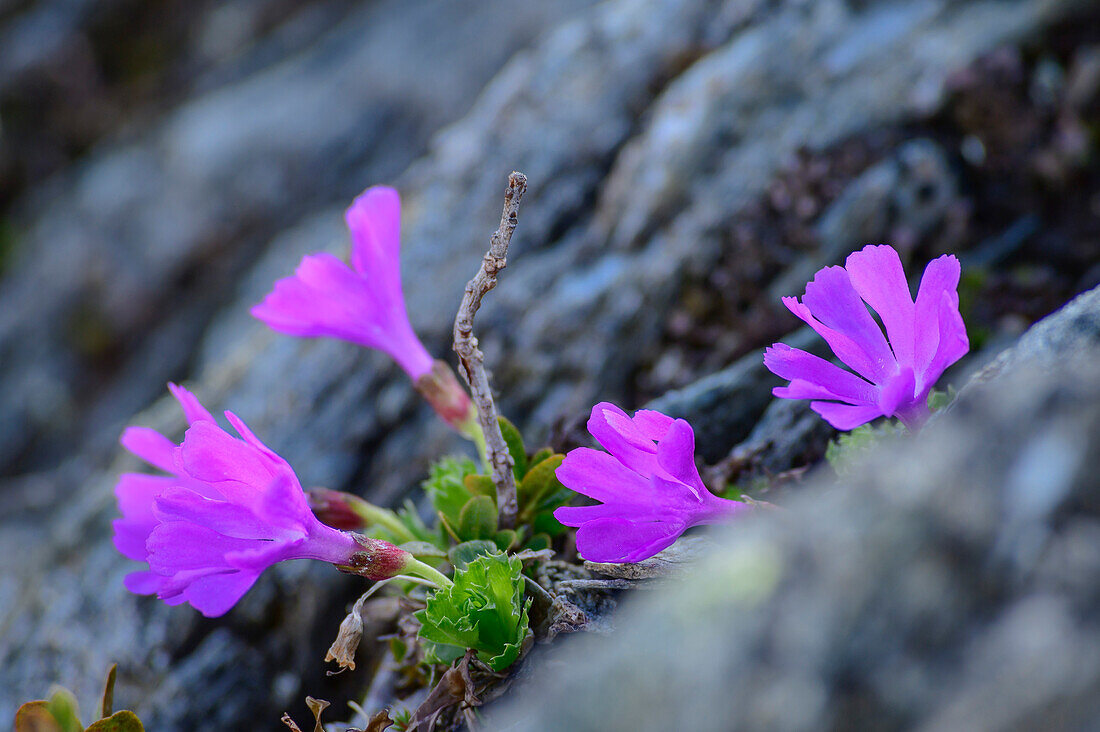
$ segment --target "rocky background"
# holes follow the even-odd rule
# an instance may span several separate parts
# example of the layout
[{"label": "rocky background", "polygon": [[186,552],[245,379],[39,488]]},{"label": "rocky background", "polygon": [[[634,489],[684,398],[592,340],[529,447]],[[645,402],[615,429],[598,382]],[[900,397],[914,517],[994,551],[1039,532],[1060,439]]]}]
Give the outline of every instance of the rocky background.
[{"label": "rocky background", "polygon": [[[1011,344],[1033,322],[1100,282],[1100,8],[1087,0],[625,0],[508,3],[501,0],[235,0],[231,2],[0,0],[0,498],[0,720],[59,681],[90,706],[110,662],[120,662],[118,703],[135,707],[152,730],[276,729],[283,709],[305,719],[305,693],[342,703],[361,694],[366,674],[325,678],[320,659],[357,583],[326,568],[292,563],[267,574],[232,613],[216,621],[128,594],[120,586],[128,564],[109,544],[113,481],[136,464],[116,446],[121,427],[138,422],[178,435],[183,421],[163,395],[166,380],[186,381],[212,409],[232,408],[295,466],[304,483],[354,490],[386,503],[415,488],[429,459],[459,446],[383,357],[335,342],[306,342],[269,333],[246,310],[307,251],[346,249],[341,210],[361,188],[383,181],[399,186],[405,202],[403,269],[413,323],[434,352],[445,356],[454,309],[496,225],[506,174],[518,168],[531,180],[507,269],[479,315],[478,327],[504,411],[537,439],[572,444],[592,402],[606,398],[632,409],[650,400],[693,421],[712,481],[771,488],[768,501],[810,501],[819,492],[798,476],[820,458],[831,432],[796,404],[772,402],[759,349],[793,330],[796,321],[777,307],[779,295],[797,294],[814,270],[869,242],[890,242],[903,251],[913,272],[942,252],[957,252],[965,263],[961,294],[973,355],[946,378],[955,382]],[[745,624],[728,640],[742,692],[783,712],[797,682],[821,699],[808,712],[945,725],[985,706],[980,695],[949,708],[922,679],[936,667],[979,678],[987,655],[948,632],[936,638],[942,653],[896,671],[917,690],[902,700],[860,693],[876,656],[846,647],[845,665],[814,655],[834,675],[790,674],[796,655],[755,666]],[[913,614],[932,598],[968,602],[962,582],[922,585],[921,565],[897,561],[839,583],[825,582],[826,568],[800,563],[802,574],[777,572],[830,608],[912,567]],[[914,487],[948,476],[963,489],[968,462],[884,458],[863,481],[879,502],[904,476],[927,471]],[[989,442],[1039,403],[1000,406],[977,396],[944,427]],[[779,630],[819,622],[808,606],[782,594],[756,601],[752,617]],[[855,534],[821,535],[842,571],[868,545]],[[1050,604],[1020,609],[1021,632],[1052,619]],[[1087,612],[1096,612],[1089,572],[1070,563]],[[1062,400],[1096,404],[1095,384],[1087,378]],[[835,525],[851,514],[851,491],[824,512]],[[900,523],[876,545],[887,553],[911,536]],[[1077,620],[1063,616],[1046,640],[1064,643]],[[804,549],[779,552],[780,561],[813,553],[814,532],[801,532]],[[943,494],[912,488],[912,502],[940,507]],[[1014,594],[994,586],[980,598],[1005,608]],[[927,545],[955,557],[950,540],[933,531]],[[1077,415],[1063,423],[1088,435],[1097,423]],[[975,530],[973,541],[988,550],[996,532]],[[762,678],[790,682],[769,698]],[[807,646],[778,644],[776,653],[808,653]],[[971,511],[1004,509],[976,497]],[[924,457],[945,448],[929,437]]]}]

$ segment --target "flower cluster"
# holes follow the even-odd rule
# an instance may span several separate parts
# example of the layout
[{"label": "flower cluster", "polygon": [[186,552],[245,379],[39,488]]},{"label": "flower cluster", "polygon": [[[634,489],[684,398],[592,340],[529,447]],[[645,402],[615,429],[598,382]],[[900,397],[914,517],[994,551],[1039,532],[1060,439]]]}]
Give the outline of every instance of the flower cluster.
[{"label": "flower cluster", "polygon": [[[453,658],[474,647],[500,669],[513,661],[528,636],[520,562],[486,557],[457,567],[454,582],[397,546],[337,528],[383,527],[402,540],[434,535],[388,511],[336,491],[314,490],[308,500],[293,469],[230,411],[224,415],[237,434],[224,430],[188,390],[169,384],[190,425],[179,445],[152,429],[130,426],[121,437],[122,446],[162,472],[122,474],[115,490],[122,516],[114,522],[114,543],[122,554],[149,567],[126,576],[125,586],[135,593],[156,595],[170,605],[187,602],[208,617],[227,613],[271,564],[292,559],[315,559],[374,580],[414,573],[443,589],[429,601],[425,616],[438,658]],[[629,414],[603,401],[592,408],[587,429],[603,449],[577,448],[563,458],[545,449],[529,459],[517,430],[503,421],[528,528],[498,530],[490,478],[469,471],[450,471],[446,498],[455,505],[440,520],[476,545],[507,551],[535,531],[549,547],[549,529],[575,526],[577,551],[585,560],[636,563],[668,547],[689,527],[729,521],[752,510],[751,504],[717,497],[705,487],[696,466],[694,433],[688,422],[646,409]],[[895,417],[913,430],[927,418],[929,391],[945,369],[967,353],[969,345],[958,307],[959,261],[946,255],[929,263],[913,300],[897,252],[887,246],[869,246],[849,256],[843,267],[825,267],[808,283],[803,299],[783,298],[786,308],[820,334],[849,371],[804,351],[777,343],[765,351],[766,367],[790,383],[774,390],[775,397],[811,400],[811,408],[838,429],[848,430],[880,417]],[[443,419],[484,448],[475,406],[445,363],[432,358],[410,325],[400,279],[400,199],[393,189],[375,186],[357,197],[345,215],[352,241],[350,266],[327,252],[304,257],[293,276],[282,279],[251,313],[276,331],[296,336],[337,338],[390,354]],[[490,597],[511,598],[505,632],[492,617],[458,616]],[[599,503],[564,507],[562,485]]]}]

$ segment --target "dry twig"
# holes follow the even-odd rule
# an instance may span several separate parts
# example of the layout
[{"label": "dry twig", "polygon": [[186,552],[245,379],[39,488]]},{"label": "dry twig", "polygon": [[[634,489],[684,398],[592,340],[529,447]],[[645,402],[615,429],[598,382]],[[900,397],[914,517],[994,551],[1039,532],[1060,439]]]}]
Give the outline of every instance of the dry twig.
[{"label": "dry twig", "polygon": [[526,190],[527,180],[522,173],[514,172],[510,175],[500,225],[491,238],[489,250],[484,257],[479,271],[466,286],[463,298],[455,320],[453,333],[454,349],[459,359],[460,371],[470,387],[485,441],[487,455],[492,471],[492,479],[496,489],[500,528],[513,528],[518,509],[515,482],[512,470],[513,463],[500,429],[497,412],[484,366],[484,359],[473,331],[473,320],[484,295],[496,286],[498,272],[505,267],[509,243],[517,222],[517,213],[520,202]]}]

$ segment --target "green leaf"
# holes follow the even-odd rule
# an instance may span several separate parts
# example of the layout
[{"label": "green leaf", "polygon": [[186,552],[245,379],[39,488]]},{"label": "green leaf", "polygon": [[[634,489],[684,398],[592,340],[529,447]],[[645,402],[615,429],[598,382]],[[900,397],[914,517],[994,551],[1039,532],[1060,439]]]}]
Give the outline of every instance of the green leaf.
[{"label": "green leaf", "polygon": [[110,717],[113,711],[113,696],[117,673],[117,664],[113,664],[109,670],[101,700],[97,714],[97,719],[102,719]]},{"label": "green leaf", "polygon": [[561,486],[556,477],[556,471],[566,456],[559,454],[555,454],[541,461],[537,465],[530,469],[517,486],[517,496],[521,513],[532,511],[549,492],[559,490]]},{"label": "green leaf", "polygon": [[131,711],[120,711],[105,719],[102,719],[89,726],[85,732],[144,732],[144,728],[139,718]]},{"label": "green leaf", "polygon": [[555,518],[552,512],[543,512],[537,514],[532,524],[533,531],[536,533],[544,533],[551,537],[561,535],[567,528]]},{"label": "green leaf", "polygon": [[389,639],[389,645],[392,656],[397,663],[401,663],[404,659],[408,651],[408,645],[400,638],[395,637]]},{"label": "green leaf", "polygon": [[16,713],[14,723],[14,732],[65,732],[49,711],[49,702],[42,700],[38,700],[25,703],[19,707]]},{"label": "green leaf", "polygon": [[453,585],[436,591],[428,597],[425,608],[414,614],[421,624],[419,634],[430,662],[446,663],[461,657],[466,649],[474,649],[479,659],[498,671],[503,670],[517,659],[530,632],[528,614],[530,601],[523,598],[525,584],[520,560],[500,554],[479,556],[462,568],[456,568]]},{"label": "green leaf", "polygon": [[870,452],[876,444],[882,440],[905,432],[905,428],[893,422],[887,421],[877,426],[866,424],[845,433],[841,433],[827,445],[825,457],[838,475],[847,475],[855,462]]},{"label": "green leaf", "polygon": [[506,530],[497,531],[493,538],[494,544],[503,552],[507,552],[517,543],[518,535],[516,530]]},{"label": "green leaf", "polygon": [[465,476],[464,484],[470,495],[480,495],[487,496],[495,500],[496,488],[490,476],[477,474]]},{"label": "green leaf", "polygon": [[448,553],[448,559],[456,569],[465,569],[468,564],[481,556],[499,554],[500,551],[495,542],[483,540],[474,540],[461,543],[451,549]]},{"label": "green leaf", "polygon": [[405,550],[419,559],[427,558],[430,559],[441,559],[447,557],[447,552],[434,544],[423,541],[413,541],[398,545],[400,549]]},{"label": "green leaf", "polygon": [[546,533],[537,533],[532,536],[525,546],[526,549],[533,551],[539,551],[550,548],[552,540],[550,535]]},{"label": "green leaf", "polygon": [[422,483],[422,487],[428,495],[436,511],[444,515],[454,527],[459,521],[459,514],[471,496],[465,485],[466,477],[477,473],[477,468],[473,461],[464,457],[445,457],[430,467],[429,478]]},{"label": "green leaf", "polygon": [[516,480],[521,480],[526,474],[528,467],[527,455],[522,437],[518,430],[507,418],[500,416],[498,419],[503,438],[514,461],[513,472]]},{"label": "green leaf", "polygon": [[544,460],[556,453],[549,447],[543,447],[534,454],[528,461],[528,469],[529,471]]},{"label": "green leaf", "polygon": [[495,502],[487,496],[474,496],[468,500],[461,510],[458,523],[458,534],[463,540],[484,539],[492,539],[498,528],[498,515]]},{"label": "green leaf", "polygon": [[927,400],[927,406],[933,412],[938,411],[948,406],[954,401],[957,396],[957,390],[950,384],[946,392],[933,389],[929,394]]},{"label": "green leaf", "polygon": [[84,732],[84,725],[79,721],[78,705],[75,696],[65,688],[56,688],[49,701],[49,710],[63,732]]}]

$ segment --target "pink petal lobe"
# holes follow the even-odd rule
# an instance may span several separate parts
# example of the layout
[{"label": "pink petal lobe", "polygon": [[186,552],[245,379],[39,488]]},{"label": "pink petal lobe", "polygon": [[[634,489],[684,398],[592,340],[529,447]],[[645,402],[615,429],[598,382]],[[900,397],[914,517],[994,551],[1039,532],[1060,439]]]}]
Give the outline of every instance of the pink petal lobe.
[{"label": "pink petal lobe", "polygon": [[168,389],[177,400],[183,410],[189,425],[197,421],[215,421],[211,414],[199,401],[192,392],[183,387],[169,382]]},{"label": "pink petal lobe", "polygon": [[352,236],[352,264],[360,274],[380,277],[388,273],[399,282],[400,220],[400,197],[395,189],[385,186],[375,186],[368,189],[355,199],[345,214],[345,219]]},{"label": "pink petal lobe", "polygon": [[700,501],[707,490],[703,484],[694,459],[694,435],[690,426],[685,420],[676,419],[657,447],[657,459],[660,466],[679,482],[691,489]]},{"label": "pink petal lobe", "polygon": [[820,401],[815,401],[810,404],[812,409],[838,430],[850,430],[884,415],[878,406],[856,406]]},{"label": "pink petal lobe", "polygon": [[900,257],[891,246],[868,246],[848,256],[845,266],[853,287],[860,297],[871,306],[883,321],[891,348],[898,363],[904,367],[913,365],[914,324],[915,316],[914,303],[905,276]]},{"label": "pink petal lobe", "polygon": [[599,501],[614,503],[618,502],[627,503],[635,502],[638,496],[646,496],[650,491],[650,481],[644,476],[630,469],[610,454],[589,448],[578,448],[569,452],[563,462],[556,470],[556,476],[563,485],[576,492]]},{"label": "pink petal lobe", "polygon": [[589,431],[599,444],[629,469],[643,475],[651,475],[657,470],[656,453],[656,444],[643,433],[623,410],[608,402],[601,402],[593,407],[587,425]]},{"label": "pink petal lobe", "polygon": [[186,600],[205,617],[220,617],[231,609],[253,585],[259,576],[259,572],[234,571],[224,573],[207,575],[191,582],[183,594]]},{"label": "pink petal lobe", "polygon": [[846,335],[865,355],[873,370],[872,380],[876,382],[883,376],[893,372],[895,368],[895,359],[883,333],[868,311],[852,284],[847,271],[841,267],[826,267],[818,272],[807,286],[802,302],[820,323],[836,332]]},{"label": "pink petal lobe", "polygon": [[585,560],[599,562],[635,562],[650,557],[673,544],[686,527],[682,523],[661,521],[632,521],[621,518],[602,518],[584,523],[577,531],[576,540],[578,552]]},{"label": "pink petal lobe", "polygon": [[175,457],[177,446],[166,437],[151,428],[131,426],[125,429],[120,439],[121,445],[130,452],[153,466],[170,473],[175,472]]},{"label": "pink petal lobe", "polygon": [[817,398],[836,399],[857,404],[868,404],[876,402],[876,391],[875,387],[852,373],[844,370],[825,360],[800,349],[792,348],[780,342],[766,349],[764,359],[765,366],[773,373],[792,382],[792,389],[796,380],[819,387],[819,395],[809,396],[792,396],[786,398]]},{"label": "pink petal lobe", "polygon": [[888,380],[881,388],[878,405],[883,415],[892,416],[896,414],[900,408],[910,406],[914,400],[915,377],[911,368],[904,368],[901,372]]}]

